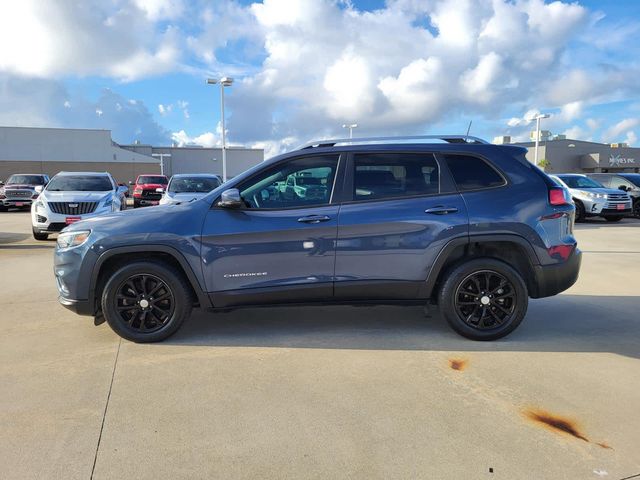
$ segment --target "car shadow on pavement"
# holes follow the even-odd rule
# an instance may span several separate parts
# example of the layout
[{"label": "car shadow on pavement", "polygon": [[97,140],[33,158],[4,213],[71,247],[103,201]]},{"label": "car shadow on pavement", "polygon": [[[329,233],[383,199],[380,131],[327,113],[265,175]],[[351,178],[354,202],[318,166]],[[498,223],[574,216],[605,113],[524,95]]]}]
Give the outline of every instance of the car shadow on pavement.
[{"label": "car shadow on pavement", "polygon": [[368,306],[364,307],[338,306],[283,307],[242,309],[226,313],[208,313],[197,310],[175,335],[163,343],[173,345],[230,346],[295,348],[457,351],[497,351],[604,352],[620,354],[636,358],[640,357],[640,297],[618,296],[561,295],[552,299],[531,300],[526,319],[513,334],[501,340],[492,342],[475,342],[461,337],[452,331],[437,311],[430,318],[426,318],[421,307]]}]

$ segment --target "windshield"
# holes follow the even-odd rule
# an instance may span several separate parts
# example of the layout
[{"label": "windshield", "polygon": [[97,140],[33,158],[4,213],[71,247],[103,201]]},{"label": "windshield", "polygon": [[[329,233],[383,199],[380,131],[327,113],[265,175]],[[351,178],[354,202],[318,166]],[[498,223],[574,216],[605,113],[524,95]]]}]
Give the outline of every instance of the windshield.
[{"label": "windshield", "polygon": [[166,185],[168,182],[167,178],[163,176],[140,176],[138,179],[137,183],[140,184],[159,184]]},{"label": "windshield", "polygon": [[104,175],[99,176],[95,175],[91,176],[79,176],[66,175],[54,177],[47,186],[47,191],[99,191],[97,192],[109,191],[113,189],[110,178]]},{"label": "windshield", "polygon": [[39,175],[12,175],[6,182],[7,185],[17,184],[34,185],[44,185],[44,178]]},{"label": "windshield", "polygon": [[624,178],[635,185],[639,187],[640,187],[640,174],[627,174],[622,177]]},{"label": "windshield", "polygon": [[169,192],[174,193],[206,193],[216,188],[221,184],[217,177],[180,177],[178,178],[172,178],[169,187]]},{"label": "windshield", "polygon": [[573,188],[579,189],[590,188],[604,188],[603,185],[590,178],[581,176],[558,176],[568,187]]}]

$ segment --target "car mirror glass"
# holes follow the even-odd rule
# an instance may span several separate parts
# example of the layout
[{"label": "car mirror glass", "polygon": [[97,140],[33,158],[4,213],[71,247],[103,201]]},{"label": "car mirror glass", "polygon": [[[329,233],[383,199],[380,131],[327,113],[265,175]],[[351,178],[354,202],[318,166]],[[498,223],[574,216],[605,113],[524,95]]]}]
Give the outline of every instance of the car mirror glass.
[{"label": "car mirror glass", "polygon": [[35,185],[34,191],[38,193],[41,193],[44,187],[43,185],[37,185],[36,187]]}]

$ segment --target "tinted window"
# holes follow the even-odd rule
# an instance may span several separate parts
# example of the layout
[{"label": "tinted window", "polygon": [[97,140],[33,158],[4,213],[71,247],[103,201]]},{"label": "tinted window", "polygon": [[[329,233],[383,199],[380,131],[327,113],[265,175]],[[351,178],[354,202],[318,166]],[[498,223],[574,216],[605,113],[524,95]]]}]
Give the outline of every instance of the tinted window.
[{"label": "tinted window", "polygon": [[263,172],[238,187],[248,208],[263,208],[276,209],[329,204],[338,162],[338,155],[331,155],[295,159],[278,165]]},{"label": "tinted window", "polygon": [[44,177],[39,175],[12,175],[6,182],[7,185],[15,184],[32,185],[44,185]]},{"label": "tinted window", "polygon": [[56,176],[51,180],[46,189],[49,191],[109,191],[114,188],[108,176],[101,175],[103,176],[79,176],[65,175],[63,176]]},{"label": "tinted window", "polygon": [[220,184],[218,177],[173,177],[169,185],[169,192],[174,193],[205,193],[217,188]]},{"label": "tinted window", "polygon": [[632,189],[640,187],[640,174],[630,174],[623,177],[614,177],[611,183],[611,187],[617,189],[621,186],[625,186]]},{"label": "tinted window", "polygon": [[140,184],[167,184],[168,182],[167,178],[163,176],[140,176],[138,179],[137,183]]},{"label": "tinted window", "polygon": [[472,190],[502,186],[505,182],[499,173],[483,160],[477,157],[462,155],[444,155],[445,158],[459,190]]},{"label": "tinted window", "polygon": [[624,178],[631,182],[631,183],[637,187],[640,187],[640,174],[629,174],[624,176]]},{"label": "tinted window", "polygon": [[394,153],[392,154],[355,154],[354,159],[355,164],[354,181],[354,200],[365,200],[435,194],[439,193],[439,170],[433,154],[416,154]]}]

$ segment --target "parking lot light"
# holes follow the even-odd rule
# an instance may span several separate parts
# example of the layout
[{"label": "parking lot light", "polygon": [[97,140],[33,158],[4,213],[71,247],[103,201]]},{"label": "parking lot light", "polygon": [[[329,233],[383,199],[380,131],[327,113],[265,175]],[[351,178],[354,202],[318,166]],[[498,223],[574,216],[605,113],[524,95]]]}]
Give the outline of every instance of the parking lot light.
[{"label": "parking lot light", "polygon": [[533,117],[526,120],[532,121],[535,120],[536,122],[536,135],[535,139],[534,158],[534,165],[538,166],[538,151],[540,135],[540,123],[541,119],[549,118],[552,115],[548,114],[543,114],[541,113]]},{"label": "parking lot light", "polygon": [[220,84],[220,91],[221,119],[222,141],[222,152],[223,182],[227,182],[226,154],[226,139],[225,124],[224,101],[224,87],[230,87],[233,83],[233,78],[225,76],[219,79],[208,78],[206,83],[211,85]]}]

